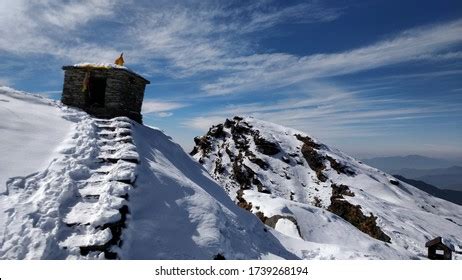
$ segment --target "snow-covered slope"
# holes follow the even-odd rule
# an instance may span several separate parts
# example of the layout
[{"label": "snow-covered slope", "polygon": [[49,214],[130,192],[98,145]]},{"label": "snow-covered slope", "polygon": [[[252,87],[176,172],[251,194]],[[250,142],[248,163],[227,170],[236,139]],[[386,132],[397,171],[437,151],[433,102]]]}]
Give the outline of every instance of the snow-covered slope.
[{"label": "snow-covered slope", "polygon": [[302,258],[424,258],[426,254],[425,242],[438,236],[443,236],[460,249],[462,245],[462,207],[431,196],[381,171],[363,164],[351,157],[320,143],[305,133],[252,118],[237,117],[211,128],[207,134],[195,139],[196,145],[191,153],[223,187],[237,204],[255,214],[266,224],[278,231],[281,243]]},{"label": "snow-covered slope", "polygon": [[7,179],[12,179],[16,176],[34,173],[46,167],[50,160],[55,154],[54,148],[65,138],[71,127],[71,122],[65,119],[65,115],[49,100],[38,96],[34,96],[22,94],[5,87],[0,87],[0,156],[0,194],[4,192]]},{"label": "snow-covered slope", "polygon": [[[285,258],[292,259],[297,257],[284,248],[276,237],[253,215],[236,206],[222,189],[197,162],[192,159],[176,144],[159,130],[140,125],[126,118],[117,118],[109,120],[94,119],[83,112],[63,106],[56,102],[14,91],[3,87],[0,92],[1,111],[2,135],[0,146],[4,152],[17,147],[15,141],[25,137],[38,139],[37,146],[30,145],[27,154],[19,152],[7,154],[16,156],[15,161],[2,158],[1,181],[6,183],[6,192],[0,196],[0,259],[88,259],[111,258],[134,259],[212,259],[218,255],[231,259]],[[18,119],[31,126],[3,124],[11,113]],[[11,165],[13,173],[3,172],[3,164]],[[45,134],[54,139],[40,140]],[[30,120],[28,114],[34,114]],[[32,168],[23,168],[27,164]]]}]

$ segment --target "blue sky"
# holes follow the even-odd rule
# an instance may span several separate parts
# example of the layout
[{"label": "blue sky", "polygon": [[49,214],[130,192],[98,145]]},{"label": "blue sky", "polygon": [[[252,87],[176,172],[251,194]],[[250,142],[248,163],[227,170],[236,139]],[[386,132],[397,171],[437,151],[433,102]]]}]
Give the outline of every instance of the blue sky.
[{"label": "blue sky", "polygon": [[208,127],[235,115],[250,115],[304,131],[324,142],[358,157],[417,154],[450,158],[462,158],[462,1],[393,1],[389,0],[339,1],[165,1],[115,0],[53,1],[2,0],[0,6],[0,83],[21,90],[43,94],[59,99],[63,80],[62,65],[84,62],[112,62],[123,50],[127,66],[152,81],[146,91],[144,110],[145,123],[162,129],[187,150],[192,149],[193,137],[205,133]]}]

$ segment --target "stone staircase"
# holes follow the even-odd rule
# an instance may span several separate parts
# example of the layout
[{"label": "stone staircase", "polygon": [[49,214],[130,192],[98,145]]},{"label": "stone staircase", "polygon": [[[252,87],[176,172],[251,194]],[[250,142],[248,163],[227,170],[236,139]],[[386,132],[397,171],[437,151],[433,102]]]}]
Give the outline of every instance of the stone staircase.
[{"label": "stone staircase", "polygon": [[68,208],[64,209],[63,222],[67,227],[59,243],[60,248],[69,251],[69,255],[80,255],[84,258],[93,259],[119,259],[119,249],[123,242],[122,237],[123,231],[126,226],[126,220],[129,213],[128,203],[129,197],[129,190],[134,187],[134,183],[136,179],[136,169],[139,159],[131,134],[132,121],[124,116],[109,120],[95,119],[95,129],[97,138],[98,153],[91,156],[93,162],[86,164],[91,170],[90,178],[76,182],[77,190],[75,197]]}]

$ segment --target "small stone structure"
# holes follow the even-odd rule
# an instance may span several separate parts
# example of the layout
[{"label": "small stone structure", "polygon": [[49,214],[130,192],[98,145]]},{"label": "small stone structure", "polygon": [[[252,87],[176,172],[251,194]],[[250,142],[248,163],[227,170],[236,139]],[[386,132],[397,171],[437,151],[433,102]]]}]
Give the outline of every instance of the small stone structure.
[{"label": "small stone structure", "polygon": [[126,67],[113,64],[89,64],[87,63],[61,67],[65,71],[62,98],[63,104],[80,108],[92,115],[101,118],[111,118],[121,116],[126,116],[142,124],[141,109],[146,85],[151,82],[130,70]]},{"label": "small stone structure", "polygon": [[450,244],[445,244],[444,240],[440,237],[437,237],[427,242],[426,241],[425,247],[429,248],[428,249],[428,258],[434,260],[451,260],[452,258],[452,249],[450,248]]}]

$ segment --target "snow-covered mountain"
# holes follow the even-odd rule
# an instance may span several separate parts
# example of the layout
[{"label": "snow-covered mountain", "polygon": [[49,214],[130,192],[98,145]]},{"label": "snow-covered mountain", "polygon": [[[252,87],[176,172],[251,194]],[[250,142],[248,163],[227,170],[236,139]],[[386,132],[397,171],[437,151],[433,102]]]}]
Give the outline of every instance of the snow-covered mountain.
[{"label": "snow-covered mountain", "polygon": [[462,207],[433,197],[324,145],[301,132],[249,118],[235,118],[212,128],[207,135],[196,139],[197,145],[193,153],[199,163],[184,152],[181,147],[158,129],[141,125],[123,117],[108,120],[96,119],[81,111],[64,106],[59,102],[2,87],[0,91],[0,252],[0,259],[209,259],[224,257],[228,259],[359,259],[405,259],[425,257],[425,240],[441,235],[459,251],[462,238]]},{"label": "snow-covered mountain", "polygon": [[301,258],[362,258],[393,259],[426,258],[425,242],[441,235],[458,250],[462,252],[462,207],[447,201],[436,198],[377,169],[371,167],[337,150],[330,148],[303,132],[248,117],[235,117],[211,128],[205,136],[195,138],[196,145],[191,153],[223,187],[239,206],[253,213],[267,225],[275,229],[282,244]]},{"label": "snow-covered mountain", "polygon": [[122,117],[109,120],[96,119],[79,110],[72,109],[42,97],[27,94],[2,87],[0,93],[0,259],[99,259],[103,258],[138,259],[210,259],[224,257],[228,259],[251,259],[280,258],[293,259],[297,257],[282,245],[272,230],[267,228],[253,215],[235,205],[225,192],[207,173],[204,169],[167,136],[157,129],[141,125]]}]

